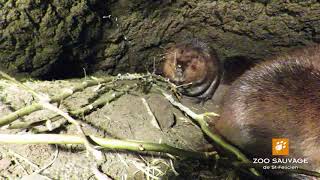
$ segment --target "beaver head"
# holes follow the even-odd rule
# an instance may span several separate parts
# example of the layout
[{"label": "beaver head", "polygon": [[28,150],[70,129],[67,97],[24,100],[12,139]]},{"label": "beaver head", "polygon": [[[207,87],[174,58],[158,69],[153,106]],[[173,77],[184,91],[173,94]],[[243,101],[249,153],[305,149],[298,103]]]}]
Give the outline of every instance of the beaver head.
[{"label": "beaver head", "polygon": [[182,94],[193,97],[196,97],[201,100],[206,100],[211,98],[214,92],[218,86],[220,81],[221,73],[221,67],[220,62],[215,53],[211,48],[204,43],[197,40],[194,40],[189,42],[178,44],[172,47],[168,48],[166,52],[165,59],[162,72],[164,76],[177,85],[180,85],[180,89]]}]

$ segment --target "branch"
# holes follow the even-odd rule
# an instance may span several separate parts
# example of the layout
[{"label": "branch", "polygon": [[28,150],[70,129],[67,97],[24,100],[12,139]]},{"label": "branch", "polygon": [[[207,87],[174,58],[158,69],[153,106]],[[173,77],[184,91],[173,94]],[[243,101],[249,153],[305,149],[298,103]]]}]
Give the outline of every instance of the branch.
[{"label": "branch", "polygon": [[58,108],[57,106],[50,103],[50,97],[47,95],[38,93],[29,87],[25,85],[6,74],[0,71],[0,75],[1,75],[12,82],[16,84],[20,87],[29,92],[33,94],[32,95],[38,98],[39,104],[42,106],[40,107],[51,111],[58,114],[63,117],[68,121],[74,125],[75,125],[79,133],[82,137],[84,141],[84,144],[87,150],[87,152],[91,152],[94,157],[98,160],[101,160],[103,156],[102,157],[102,153],[95,149],[94,148],[88,140],[80,123],[76,120],[70,116],[68,112],[65,112]]},{"label": "branch", "polygon": [[102,105],[104,105],[120,97],[128,92],[129,90],[134,88],[137,87],[137,84],[132,84],[134,85],[128,85],[121,89],[117,91],[111,91],[109,92],[105,95],[99,98],[92,103],[81,108],[76,110],[70,111],[70,114],[74,116],[77,116],[88,113],[88,112],[93,110]]},{"label": "branch", "polygon": [[[178,148],[173,147],[166,144],[160,143],[151,143],[139,141],[127,140],[121,140],[109,138],[101,138],[91,135],[87,137],[95,143],[104,148],[122,150],[128,150],[136,152],[146,152],[146,151],[167,153],[181,157],[191,158],[196,159],[208,159],[214,157],[215,152],[201,152],[189,151]],[[21,135],[13,134],[0,134],[0,144],[6,143],[13,144],[74,144],[85,144],[85,140],[81,137],[73,135],[68,135],[46,134],[25,134]]]},{"label": "branch", "polygon": [[[125,88],[120,89],[117,91],[110,91],[101,97],[94,101],[94,102],[83,107],[78,109],[69,111],[69,115],[76,117],[81,117],[81,115],[84,115],[91,111],[116,99],[127,93],[130,90],[138,86],[135,84],[133,85],[123,87]],[[11,129],[15,129],[28,128],[43,125],[47,122],[49,121],[52,123],[57,121],[61,119],[61,115],[54,115],[46,120],[42,120],[34,122],[20,122],[11,124],[6,128]],[[52,130],[61,127],[59,126],[63,124],[67,121],[62,121],[59,125],[55,125],[55,127],[51,128],[43,127],[45,128],[37,127],[33,130],[33,132],[37,132],[52,131]],[[87,121],[87,118],[82,120]]]},{"label": "branch", "polygon": [[[101,84],[118,80],[127,80],[140,79],[145,77],[148,75],[136,74],[124,74],[126,75],[121,75],[114,77],[113,76],[104,78],[103,79],[99,78],[93,78],[93,80],[87,80],[83,81],[80,85],[73,87],[69,88],[69,89],[62,92],[58,95],[54,96],[47,102],[52,103],[58,102],[70,96],[76,92],[82,91],[85,88]],[[35,102],[28,106],[22,108],[14,112],[4,116],[0,118],[0,127],[11,123],[19,118],[30,114],[34,112],[42,109],[42,107],[41,103],[37,102]],[[12,81],[12,78],[7,78],[11,76],[5,76],[5,73],[4,73],[0,71],[0,75],[9,80]]]},{"label": "branch", "polygon": [[[240,160],[247,163],[251,162],[242,152],[235,147],[228,143],[215,133],[213,133],[211,129],[209,127],[205,119],[208,115],[217,116],[219,116],[215,113],[211,112],[212,113],[197,114],[195,113],[187,107],[176,101],[175,101],[173,97],[160,88],[158,88],[166,99],[174,106],[178,108],[189,116],[197,122],[200,126],[200,127],[205,134],[216,143],[222,147],[227,151],[233,154]],[[255,169],[251,168],[250,170],[254,175],[259,176],[260,176],[259,171],[258,173]]]}]

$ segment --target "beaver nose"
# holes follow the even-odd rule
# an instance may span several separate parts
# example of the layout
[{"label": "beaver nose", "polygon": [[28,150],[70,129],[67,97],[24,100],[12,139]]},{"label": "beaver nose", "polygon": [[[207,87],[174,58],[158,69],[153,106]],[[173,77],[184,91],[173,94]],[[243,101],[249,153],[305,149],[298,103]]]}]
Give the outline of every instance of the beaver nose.
[{"label": "beaver nose", "polygon": [[182,77],[183,76],[183,72],[182,67],[181,65],[177,65],[176,70],[176,77]]},{"label": "beaver nose", "polygon": [[183,81],[183,71],[182,66],[178,64],[176,67],[175,74],[175,78],[173,79],[173,83],[177,85],[180,85]]}]

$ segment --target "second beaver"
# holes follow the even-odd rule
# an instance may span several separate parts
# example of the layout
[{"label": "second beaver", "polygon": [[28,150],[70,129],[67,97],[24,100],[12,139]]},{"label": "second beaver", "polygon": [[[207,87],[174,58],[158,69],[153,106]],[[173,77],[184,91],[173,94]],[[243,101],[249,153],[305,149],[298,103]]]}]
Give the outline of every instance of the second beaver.
[{"label": "second beaver", "polygon": [[304,49],[291,52],[285,55],[279,56],[271,60],[261,64],[244,73],[240,78],[235,81],[225,96],[225,101],[223,107],[223,111],[219,120],[214,123],[215,128],[228,140],[236,145],[251,157],[264,158],[278,157],[280,156],[272,156],[272,138],[286,138],[290,141],[289,148],[289,156],[279,157],[287,158],[304,158],[309,162],[306,164],[292,164],[306,169],[320,171],[320,45]]},{"label": "second beaver", "polygon": [[207,44],[199,40],[190,40],[190,41],[178,44],[168,49],[166,53],[162,71],[164,76],[174,83],[181,86],[180,91],[185,95],[198,98],[199,100],[204,101],[211,98],[214,93],[220,82],[222,70],[220,62],[214,50],[210,48]]}]

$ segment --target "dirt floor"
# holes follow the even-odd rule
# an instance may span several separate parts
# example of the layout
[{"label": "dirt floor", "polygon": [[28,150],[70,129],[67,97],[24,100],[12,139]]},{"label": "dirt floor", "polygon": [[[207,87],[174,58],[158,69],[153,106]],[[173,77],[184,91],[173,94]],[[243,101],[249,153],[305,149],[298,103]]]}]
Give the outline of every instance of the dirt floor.
[{"label": "dirt floor", "polygon": [[[138,90],[132,91],[109,103],[96,109],[82,117],[86,134],[93,134],[100,137],[109,137],[123,139],[139,140],[156,143],[160,142],[180,148],[197,151],[212,149],[210,144],[205,139],[199,127],[189,118],[175,108],[159,93],[151,89],[150,93],[143,93]],[[92,165],[97,161],[93,158],[88,158],[82,145],[48,145],[30,144],[26,145],[16,144],[2,144],[0,148],[0,179],[94,179]],[[103,150],[106,158],[99,169],[113,179],[223,179],[227,176],[224,169],[216,169],[206,162],[174,160],[168,156],[157,153],[141,154],[126,151],[110,150]],[[21,118],[10,125],[0,128],[0,134],[25,134],[38,132],[62,134],[77,134],[76,126],[66,122],[63,118],[59,118],[51,125],[59,127],[51,131],[45,131],[47,126],[37,126],[30,128],[21,128],[20,124],[26,122],[44,121],[52,118],[55,114],[47,110],[40,110]],[[0,85],[1,90],[0,97],[0,117],[30,104],[35,100],[29,93],[9,81],[1,80]],[[59,81],[30,81],[23,83],[39,93],[45,93],[52,96],[62,92],[66,89],[78,84],[83,80],[63,80]],[[218,88],[213,99],[202,105],[194,102],[194,99],[183,97],[180,101],[196,113],[211,112],[219,112],[222,97],[229,85],[223,85]],[[96,95],[96,91],[99,86],[93,86],[75,94],[60,102],[60,108],[64,110],[74,110],[89,104]],[[53,160],[53,164],[39,172],[40,169],[48,165]],[[133,82],[124,82],[128,84]]]}]

